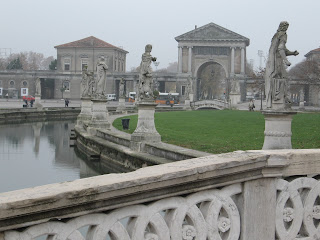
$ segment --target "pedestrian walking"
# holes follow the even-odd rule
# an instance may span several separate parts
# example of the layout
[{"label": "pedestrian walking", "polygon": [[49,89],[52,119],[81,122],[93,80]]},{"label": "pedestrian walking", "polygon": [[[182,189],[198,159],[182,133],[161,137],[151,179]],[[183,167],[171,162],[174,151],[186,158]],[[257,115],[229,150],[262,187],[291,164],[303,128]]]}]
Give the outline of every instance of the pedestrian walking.
[{"label": "pedestrian walking", "polygon": [[66,97],[65,102],[65,107],[68,107],[69,103],[69,101]]}]

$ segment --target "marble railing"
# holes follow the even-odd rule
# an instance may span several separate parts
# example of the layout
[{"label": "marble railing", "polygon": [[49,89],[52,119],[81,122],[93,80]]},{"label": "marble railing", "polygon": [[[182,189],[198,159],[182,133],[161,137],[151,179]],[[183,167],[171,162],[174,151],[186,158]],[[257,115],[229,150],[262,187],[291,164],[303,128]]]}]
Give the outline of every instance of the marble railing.
[{"label": "marble railing", "polygon": [[277,239],[281,240],[302,239],[320,239],[320,185],[317,174],[320,170],[320,150],[306,150],[241,151],[192,159],[145,168],[127,174],[112,174],[62,183],[43,186],[0,194],[0,240],[23,239],[78,240],[85,239],[94,240],[98,239],[123,240],[235,240],[258,240]]}]

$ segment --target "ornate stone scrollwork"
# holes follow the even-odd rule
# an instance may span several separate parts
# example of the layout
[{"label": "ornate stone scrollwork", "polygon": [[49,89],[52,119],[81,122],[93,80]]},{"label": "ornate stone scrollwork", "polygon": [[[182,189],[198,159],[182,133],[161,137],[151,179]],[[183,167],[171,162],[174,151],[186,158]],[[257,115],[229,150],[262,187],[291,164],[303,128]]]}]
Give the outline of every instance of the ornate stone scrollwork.
[{"label": "ornate stone scrollwork", "polygon": [[[41,236],[45,236],[49,239],[66,240],[82,240],[86,239],[95,240],[103,240],[107,239],[118,240],[176,240],[180,239],[187,240],[238,240],[240,236],[240,218],[238,209],[231,197],[242,192],[242,188],[241,184],[236,184],[219,189],[198,192],[185,197],[173,197],[159,200],[148,205],[135,205],[117,209],[108,214],[102,213],[90,214],[74,218],[66,222],[59,221],[55,221],[44,223],[26,228],[23,232],[13,231],[5,231],[5,239],[13,239],[34,240]],[[88,227],[87,233],[83,233],[83,227]]]},{"label": "ornate stone scrollwork", "polygon": [[276,234],[279,240],[300,239],[320,239],[320,227],[319,223],[320,215],[320,206],[318,205],[320,193],[320,184],[318,180],[312,178],[302,177],[289,182],[280,178],[277,183],[277,189],[279,192],[277,199],[276,216]]}]

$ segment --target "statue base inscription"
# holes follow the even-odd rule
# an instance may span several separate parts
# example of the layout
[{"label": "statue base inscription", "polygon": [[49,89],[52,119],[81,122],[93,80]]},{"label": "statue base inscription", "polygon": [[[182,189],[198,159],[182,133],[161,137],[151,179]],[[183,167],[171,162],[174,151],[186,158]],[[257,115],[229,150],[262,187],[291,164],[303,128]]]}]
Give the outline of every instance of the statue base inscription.
[{"label": "statue base inscription", "polygon": [[105,99],[92,99],[92,117],[88,125],[87,131],[94,136],[96,131],[93,129],[101,128],[110,129],[110,124],[107,118],[107,110],[106,106],[107,100]]},{"label": "statue base inscription", "polygon": [[155,127],[154,118],[155,109],[157,105],[154,101],[150,102],[144,101],[146,102],[141,102],[137,103],[138,109],[138,121],[136,130],[135,130],[131,136],[131,149],[137,151],[143,151],[145,141],[146,142],[161,142],[161,137],[159,133],[157,131]]},{"label": "statue base inscription", "polygon": [[269,110],[261,112],[265,115],[265,130],[264,134],[265,136],[262,150],[273,149],[292,149],[291,138],[292,134],[291,130],[291,126],[292,118],[297,112],[291,111],[280,111]]},{"label": "statue base inscription", "polygon": [[81,111],[77,118],[77,125],[79,126],[83,126],[84,122],[86,124],[90,123],[89,122],[92,118],[92,102],[90,97],[82,97],[81,100]]}]

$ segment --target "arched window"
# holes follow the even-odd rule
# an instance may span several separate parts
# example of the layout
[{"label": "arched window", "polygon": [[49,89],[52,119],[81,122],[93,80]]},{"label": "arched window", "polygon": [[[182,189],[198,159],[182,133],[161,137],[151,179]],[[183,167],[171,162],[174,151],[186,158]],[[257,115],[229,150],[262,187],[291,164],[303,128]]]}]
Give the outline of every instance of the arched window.
[{"label": "arched window", "polygon": [[28,82],[27,81],[23,81],[22,83],[23,87],[27,87],[28,86]]},{"label": "arched window", "polygon": [[12,79],[9,83],[9,87],[12,88],[14,87],[15,83]]}]

